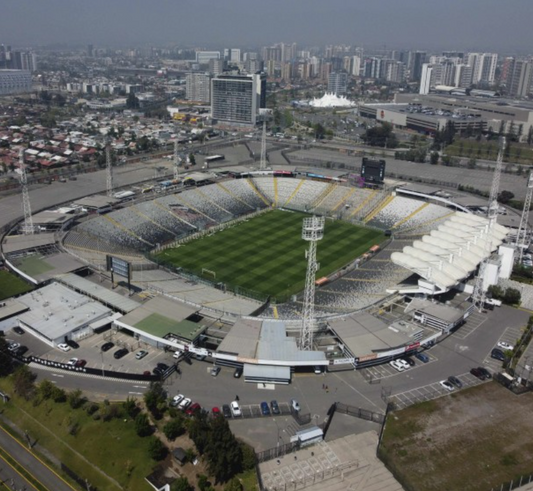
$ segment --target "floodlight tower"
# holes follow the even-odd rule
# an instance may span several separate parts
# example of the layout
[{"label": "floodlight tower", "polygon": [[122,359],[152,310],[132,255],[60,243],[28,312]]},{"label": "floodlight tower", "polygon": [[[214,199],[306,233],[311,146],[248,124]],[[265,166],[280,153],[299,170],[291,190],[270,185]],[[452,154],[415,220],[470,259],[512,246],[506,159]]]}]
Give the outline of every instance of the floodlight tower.
[{"label": "floodlight tower", "polygon": [[497,219],[499,207],[497,200],[499,191],[501,171],[503,166],[503,155],[506,144],[505,136],[500,139],[500,147],[494,172],[488,204],[488,213],[487,211],[488,224],[486,230],[485,239],[484,256],[479,266],[478,272],[472,298],[475,305],[479,312],[482,310],[486,301],[486,292],[484,288],[484,278],[486,269],[492,249],[491,231]]},{"label": "floodlight tower", "polygon": [[113,175],[112,163],[111,154],[111,148],[108,142],[105,149],[106,157],[106,179],[107,197],[113,197],[113,190],[114,186]]},{"label": "floodlight tower", "polygon": [[261,148],[260,165],[259,169],[262,170],[266,170],[266,117],[263,121],[262,135],[261,144]]},{"label": "floodlight tower", "polygon": [[521,263],[522,262],[524,250],[526,246],[526,242],[528,225],[528,217],[533,195],[533,168],[530,168],[529,173],[527,184],[527,189],[526,196],[519,226],[517,234],[516,243],[518,251],[518,262]]},{"label": "floodlight tower", "polygon": [[173,157],[174,169],[173,168],[174,174],[174,178],[175,180],[179,179],[179,167],[180,161],[178,145],[178,141],[177,137],[174,143],[174,153]]},{"label": "floodlight tower", "polygon": [[306,256],[308,261],[304,295],[304,304],[301,334],[299,344],[300,349],[308,351],[312,349],[313,339],[313,333],[316,323],[314,308],[315,294],[315,287],[316,273],[319,269],[319,265],[316,260],[317,242],[323,238],[325,218],[323,217],[314,216],[303,220],[302,235],[302,239],[309,242],[309,247],[306,252]]},{"label": "floodlight tower", "polygon": [[21,149],[19,153],[20,173],[21,171],[20,180],[22,195],[23,207],[24,221],[23,232],[26,236],[34,233],[33,218],[32,220],[31,205],[29,195],[27,180],[27,176],[24,162],[23,149]]}]

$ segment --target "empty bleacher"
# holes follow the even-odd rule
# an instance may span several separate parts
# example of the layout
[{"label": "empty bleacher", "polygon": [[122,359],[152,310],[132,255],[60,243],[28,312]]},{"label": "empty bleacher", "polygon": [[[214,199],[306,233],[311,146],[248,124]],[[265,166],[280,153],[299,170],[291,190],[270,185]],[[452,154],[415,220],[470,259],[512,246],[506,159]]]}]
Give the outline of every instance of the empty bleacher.
[{"label": "empty bleacher", "polygon": [[420,208],[424,203],[420,201],[399,196],[394,196],[386,202],[384,207],[383,207],[369,219],[367,223],[368,225],[383,229],[391,229],[394,225]]}]

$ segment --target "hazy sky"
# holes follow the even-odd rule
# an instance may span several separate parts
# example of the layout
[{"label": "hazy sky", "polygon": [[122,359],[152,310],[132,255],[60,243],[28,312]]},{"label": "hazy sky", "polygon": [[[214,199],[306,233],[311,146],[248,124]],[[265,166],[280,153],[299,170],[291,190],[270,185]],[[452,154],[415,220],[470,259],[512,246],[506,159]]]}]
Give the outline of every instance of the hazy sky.
[{"label": "hazy sky", "polygon": [[259,46],[281,41],[312,45],[337,44],[437,49],[493,50],[503,52],[533,52],[533,0],[230,0],[0,0],[0,43],[24,46],[61,43],[123,46],[160,45],[218,46],[223,47]]}]

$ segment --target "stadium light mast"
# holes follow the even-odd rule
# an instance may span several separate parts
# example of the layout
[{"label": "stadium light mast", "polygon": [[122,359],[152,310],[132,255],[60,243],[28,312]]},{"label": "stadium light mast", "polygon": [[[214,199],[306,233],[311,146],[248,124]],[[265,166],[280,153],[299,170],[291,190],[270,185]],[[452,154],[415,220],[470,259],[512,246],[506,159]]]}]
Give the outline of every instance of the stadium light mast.
[{"label": "stadium light mast", "polygon": [[260,165],[259,169],[262,170],[266,170],[266,117],[263,121],[261,147]]},{"label": "stadium light mast", "polygon": [[31,208],[27,179],[27,175],[25,166],[24,161],[24,151],[22,148],[19,153],[20,173],[20,181],[22,194],[23,208],[24,220],[23,233],[26,235],[30,235],[34,234],[34,229]]},{"label": "stadium light mast", "polygon": [[313,343],[313,332],[316,326],[315,311],[315,289],[316,273],[319,269],[319,265],[316,260],[317,242],[323,238],[325,218],[323,217],[314,216],[303,220],[302,235],[302,239],[309,242],[309,247],[306,252],[306,256],[308,261],[304,295],[304,304],[301,334],[299,342],[299,349],[308,351],[312,349]]},{"label": "stadium light mast", "polygon": [[114,187],[113,174],[111,154],[111,150],[110,143],[108,142],[105,149],[106,159],[106,180],[107,196],[112,198]]},{"label": "stadium light mast", "polygon": [[179,169],[180,159],[179,155],[178,140],[176,136],[176,140],[174,142],[174,152],[173,159],[174,167],[173,171],[174,177],[175,180],[179,179]]},{"label": "stadium light mast", "polygon": [[486,237],[484,251],[484,256],[479,266],[478,273],[472,297],[475,305],[478,311],[482,310],[486,301],[486,291],[484,288],[484,278],[486,269],[492,249],[492,241],[491,232],[497,220],[499,206],[497,201],[500,184],[501,171],[503,166],[503,155],[506,144],[506,140],[503,136],[500,141],[500,147],[495,168],[490,192],[489,196],[487,218],[488,218],[488,225],[486,229]]},{"label": "stadium light mast", "polygon": [[527,183],[527,190],[520,222],[518,230],[516,239],[516,243],[518,251],[518,262],[521,263],[523,258],[523,254],[526,247],[527,232],[529,211],[530,210],[533,194],[533,168],[530,168]]}]

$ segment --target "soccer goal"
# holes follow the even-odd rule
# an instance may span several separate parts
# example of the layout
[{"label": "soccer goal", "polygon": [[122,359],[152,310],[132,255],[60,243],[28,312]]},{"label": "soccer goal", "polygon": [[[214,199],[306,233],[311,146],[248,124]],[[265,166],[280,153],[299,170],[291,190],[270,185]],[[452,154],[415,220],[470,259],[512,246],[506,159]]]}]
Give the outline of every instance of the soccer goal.
[{"label": "soccer goal", "polygon": [[202,268],[202,275],[205,276],[211,275],[214,278],[212,279],[216,279],[216,272],[212,270],[206,268]]}]

